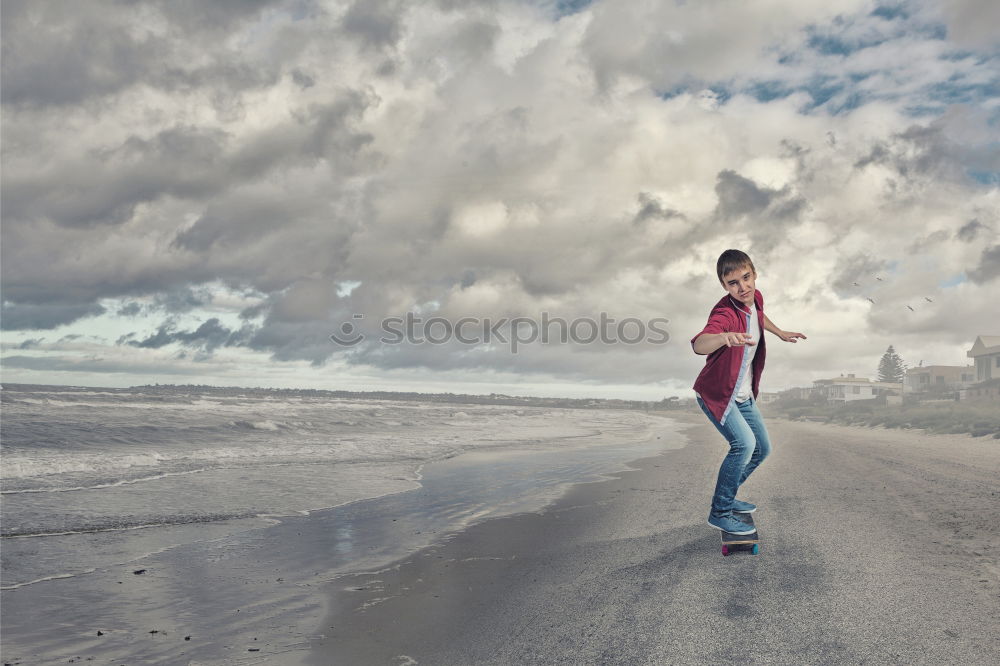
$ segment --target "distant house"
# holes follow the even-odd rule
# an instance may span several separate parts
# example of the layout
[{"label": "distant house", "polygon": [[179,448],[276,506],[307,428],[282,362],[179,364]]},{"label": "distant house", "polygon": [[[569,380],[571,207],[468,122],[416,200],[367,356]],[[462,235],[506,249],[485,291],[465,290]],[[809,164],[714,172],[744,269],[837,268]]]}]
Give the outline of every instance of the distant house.
[{"label": "distant house", "polygon": [[872,381],[873,393],[876,396],[900,396],[903,389],[903,382],[886,382]]},{"label": "distant house", "polygon": [[959,401],[1000,401],[1000,376],[992,379],[972,385],[968,388],[959,391]]},{"label": "distant house", "polygon": [[780,392],[779,396],[783,400],[805,400],[810,398],[814,390],[812,387],[794,387]]},{"label": "distant house", "polygon": [[967,353],[968,357],[974,359],[976,375],[975,382],[983,382],[993,378],[1000,378],[1000,336],[981,336],[977,337],[973,346]]},{"label": "distant house", "polygon": [[830,401],[847,402],[857,400],[868,400],[876,397],[876,386],[867,378],[858,378],[852,373],[838,378],[814,380],[814,393],[818,393]]},{"label": "distant house", "polygon": [[976,383],[969,386],[959,392],[959,400],[965,400],[1000,401],[1000,336],[978,336],[971,349],[967,352],[967,356],[974,359],[976,379]]},{"label": "distant house", "polygon": [[950,391],[959,390],[967,387],[976,381],[976,368],[972,366],[958,366],[930,365],[911,368],[906,371],[904,382],[907,393],[931,391]]},{"label": "distant house", "polygon": [[779,393],[775,392],[767,392],[761,391],[759,394],[759,402],[762,404],[766,404],[777,401],[779,398]]}]

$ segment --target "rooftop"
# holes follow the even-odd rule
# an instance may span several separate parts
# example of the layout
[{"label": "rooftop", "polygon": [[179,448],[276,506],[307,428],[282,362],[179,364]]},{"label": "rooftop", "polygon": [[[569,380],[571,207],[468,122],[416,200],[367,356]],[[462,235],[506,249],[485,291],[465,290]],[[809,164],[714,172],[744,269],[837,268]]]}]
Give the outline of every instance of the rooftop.
[{"label": "rooftop", "polygon": [[1000,353],[1000,335],[979,335],[976,339],[972,347],[967,353],[968,358],[989,354]]}]

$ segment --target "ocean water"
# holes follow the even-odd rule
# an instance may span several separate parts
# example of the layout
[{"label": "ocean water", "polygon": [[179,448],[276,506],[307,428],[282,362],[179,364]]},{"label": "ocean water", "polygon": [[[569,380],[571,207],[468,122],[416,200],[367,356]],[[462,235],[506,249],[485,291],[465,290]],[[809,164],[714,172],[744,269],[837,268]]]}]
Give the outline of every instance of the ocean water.
[{"label": "ocean water", "polygon": [[105,389],[41,386],[5,386],[2,391],[0,482],[0,605],[5,662],[64,663],[71,659],[121,663],[294,663],[323,620],[323,589],[343,573],[382,566],[474,521],[542,507],[568,485],[625,468],[625,463],[680,443],[669,419],[639,412],[345,399],[255,391]]}]

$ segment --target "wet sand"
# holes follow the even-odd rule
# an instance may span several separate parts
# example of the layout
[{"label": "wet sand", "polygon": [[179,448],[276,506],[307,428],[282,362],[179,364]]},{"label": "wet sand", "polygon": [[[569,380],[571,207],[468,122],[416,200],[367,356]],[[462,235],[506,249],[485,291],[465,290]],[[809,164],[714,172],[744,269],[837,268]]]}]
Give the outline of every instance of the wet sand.
[{"label": "wet sand", "polygon": [[577,485],[543,511],[482,521],[380,571],[339,577],[330,586],[330,612],[310,655],[315,664],[445,664],[948,663],[996,663],[996,645],[1000,643],[1000,532],[994,528],[1000,473],[1000,440],[768,420],[775,453],[745,485],[741,497],[757,503],[762,552],[721,557],[718,532],[705,524],[714,478],[725,450],[717,431],[697,415],[684,415],[688,446],[635,462],[636,470],[616,474],[612,480]]}]

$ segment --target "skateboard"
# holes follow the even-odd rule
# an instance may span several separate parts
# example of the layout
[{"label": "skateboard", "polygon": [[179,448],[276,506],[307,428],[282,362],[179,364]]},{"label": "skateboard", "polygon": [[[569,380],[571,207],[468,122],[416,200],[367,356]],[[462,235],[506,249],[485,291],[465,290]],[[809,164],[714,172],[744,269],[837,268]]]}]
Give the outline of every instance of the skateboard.
[{"label": "skateboard", "polygon": [[725,531],[721,531],[721,551],[723,556],[727,556],[739,550],[746,550],[755,555],[759,553],[760,549],[759,538],[759,533],[756,529],[752,514],[746,514],[736,513],[735,516],[755,529],[752,534],[742,535],[736,535]]}]

